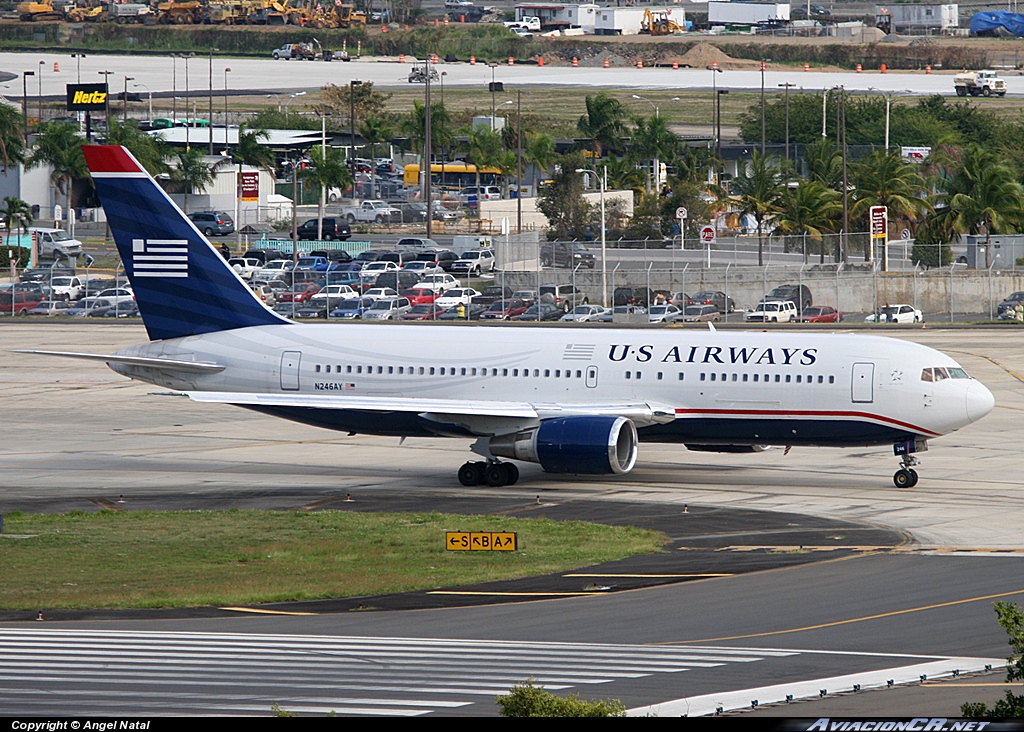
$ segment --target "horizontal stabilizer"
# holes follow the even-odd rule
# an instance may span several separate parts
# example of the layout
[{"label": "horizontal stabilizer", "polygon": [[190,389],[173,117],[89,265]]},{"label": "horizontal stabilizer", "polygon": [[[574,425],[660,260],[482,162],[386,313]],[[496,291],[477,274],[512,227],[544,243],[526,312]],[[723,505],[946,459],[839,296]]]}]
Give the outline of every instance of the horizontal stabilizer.
[{"label": "horizontal stabilizer", "polygon": [[118,363],[130,365],[193,373],[211,373],[223,371],[225,366],[218,363],[189,361],[163,358],[141,357],[54,351],[30,350],[15,350],[14,353],[20,353],[55,356],[97,361],[108,363]]}]

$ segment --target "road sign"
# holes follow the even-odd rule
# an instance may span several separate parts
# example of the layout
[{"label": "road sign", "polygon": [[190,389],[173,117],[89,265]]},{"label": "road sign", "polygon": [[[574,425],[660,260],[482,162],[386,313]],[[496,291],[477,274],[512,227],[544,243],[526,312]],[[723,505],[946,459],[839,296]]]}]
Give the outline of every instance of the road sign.
[{"label": "road sign", "polygon": [[446,549],[450,551],[516,551],[518,546],[517,534],[513,532],[446,532]]},{"label": "road sign", "polygon": [[714,244],[716,240],[716,231],[714,227],[709,225],[701,228],[700,233],[700,239],[703,244]]},{"label": "road sign", "polygon": [[909,229],[903,228],[901,231],[901,239],[905,241],[909,240],[911,237],[911,233]]},{"label": "road sign", "polygon": [[683,220],[688,217],[688,210],[684,207],[680,207],[676,209],[676,218]]},{"label": "road sign", "polygon": [[884,206],[872,206],[869,210],[870,229],[872,237],[883,238],[887,238],[887,208]]}]

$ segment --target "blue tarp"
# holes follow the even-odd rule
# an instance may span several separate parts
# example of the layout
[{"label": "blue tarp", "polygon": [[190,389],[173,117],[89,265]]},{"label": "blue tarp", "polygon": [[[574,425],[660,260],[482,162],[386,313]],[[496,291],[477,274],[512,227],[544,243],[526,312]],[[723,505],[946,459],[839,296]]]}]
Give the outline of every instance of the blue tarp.
[{"label": "blue tarp", "polygon": [[976,13],[971,17],[970,32],[974,34],[995,31],[1002,27],[1015,36],[1024,36],[1024,14],[1017,14],[1006,11],[986,11]]}]

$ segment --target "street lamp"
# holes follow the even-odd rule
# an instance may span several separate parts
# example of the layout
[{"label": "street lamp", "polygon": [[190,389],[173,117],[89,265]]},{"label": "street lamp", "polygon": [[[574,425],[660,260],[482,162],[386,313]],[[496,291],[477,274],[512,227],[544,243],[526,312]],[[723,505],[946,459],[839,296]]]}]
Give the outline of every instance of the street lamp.
[{"label": "street lamp", "polygon": [[27,142],[28,119],[27,114],[27,77],[36,75],[36,71],[25,71],[23,74],[23,116],[24,134]]},{"label": "street lamp", "polygon": [[289,109],[291,101],[298,97],[306,95],[306,91],[302,91],[294,94],[289,95],[289,100],[285,104],[284,110],[286,115],[286,122],[288,121]]},{"label": "street lamp", "polygon": [[723,90],[716,90],[716,97],[717,107],[716,111],[717,129],[715,134],[716,144],[716,156],[721,157],[721,112],[720,108],[721,102],[721,96],[729,94],[729,90],[725,89]]},{"label": "street lamp", "polygon": [[134,80],[134,77],[125,76],[124,79],[123,104],[123,119],[122,123],[125,124],[127,123],[128,96],[128,82]]},{"label": "street lamp", "polygon": [[707,68],[712,71],[713,88],[712,107],[712,136],[714,139],[714,147],[717,156],[719,148],[718,136],[715,130],[716,113],[718,96],[717,89],[717,78],[716,74],[723,72],[715,63]]},{"label": "street lamp", "polygon": [[77,59],[77,83],[80,84],[81,82],[81,59],[87,57],[84,53],[75,51],[70,54],[71,58]]},{"label": "street lamp", "polygon": [[786,149],[786,156],[787,162],[790,158],[790,138],[789,115],[789,89],[798,85],[787,82],[777,85],[785,88],[785,127]]},{"label": "street lamp", "polygon": [[189,97],[190,99],[189,87],[188,60],[195,54],[191,53],[181,54],[184,60],[185,72],[185,95],[184,99],[185,103],[186,133],[186,150],[190,150],[190,128],[195,122],[195,118],[194,109],[191,118],[189,116]]},{"label": "street lamp", "polygon": [[224,115],[225,143],[225,154],[229,156],[230,148],[228,136],[229,125],[228,118],[228,74],[231,70],[229,66],[224,69]]},{"label": "street lamp", "polygon": [[[211,46],[209,49],[209,95],[208,99],[209,119],[209,149],[208,151],[211,156],[214,154],[213,127],[213,52],[220,50]],[[226,139],[226,130],[225,137]]]},{"label": "street lamp", "polygon": [[[630,95],[633,99],[640,100],[646,102],[654,109],[655,113],[655,117],[660,117],[660,106],[656,105],[650,100],[644,97],[634,94]],[[669,101],[678,101],[681,99],[678,97],[672,97]]]},{"label": "street lamp", "polygon": [[104,83],[107,88],[107,93],[105,107],[105,119],[107,127],[107,134],[109,137],[110,123],[109,87],[109,76],[115,72],[108,71],[99,71],[98,74],[104,76]]},{"label": "street lamp", "polygon": [[[350,144],[348,158],[349,171],[353,178],[352,195],[353,206],[355,204],[356,192],[356,187],[354,183],[355,173],[355,167],[352,161],[355,151],[355,88],[363,84],[362,80],[350,80],[349,86],[350,106]],[[430,67],[426,65],[427,89],[427,129],[429,133],[429,85]],[[428,201],[427,235],[428,239],[430,235],[430,218],[429,203]],[[429,166],[428,168],[428,180],[429,178]]]},{"label": "street lamp", "polygon": [[[607,188],[607,166],[602,166],[602,176],[599,180],[600,184],[601,233],[602,281],[602,306],[608,307],[607,277],[606,240],[606,219],[605,196]],[[587,176],[593,173],[593,171],[581,168],[574,171]]]},{"label": "street lamp", "polygon": [[766,142],[765,103],[765,97],[764,76],[766,69],[766,63],[763,59],[760,63],[760,73],[761,81],[760,100],[761,122],[761,155],[765,155]]},{"label": "street lamp", "polygon": [[40,128],[42,125],[42,94],[41,85],[42,73],[45,62],[41,60],[39,62],[39,70],[37,76],[37,85],[38,90],[37,94],[38,110],[38,117]]},{"label": "street lamp", "polygon": [[149,87],[145,84],[137,83],[133,84],[133,88],[137,88],[141,87],[146,89],[148,94],[148,103],[149,113],[148,116],[151,123],[153,119],[152,98],[152,92]]}]

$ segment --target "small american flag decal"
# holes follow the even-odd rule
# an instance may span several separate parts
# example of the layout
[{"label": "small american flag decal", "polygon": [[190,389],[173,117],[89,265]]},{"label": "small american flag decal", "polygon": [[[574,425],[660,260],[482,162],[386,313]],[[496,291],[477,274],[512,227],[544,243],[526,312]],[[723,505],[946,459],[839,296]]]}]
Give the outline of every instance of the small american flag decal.
[{"label": "small american flag decal", "polygon": [[165,277],[188,278],[188,240],[152,239],[132,239],[132,259],[134,274],[139,277]]},{"label": "small american flag decal", "polygon": [[563,360],[568,360],[587,361],[591,360],[596,346],[592,344],[567,344],[564,349]]}]

